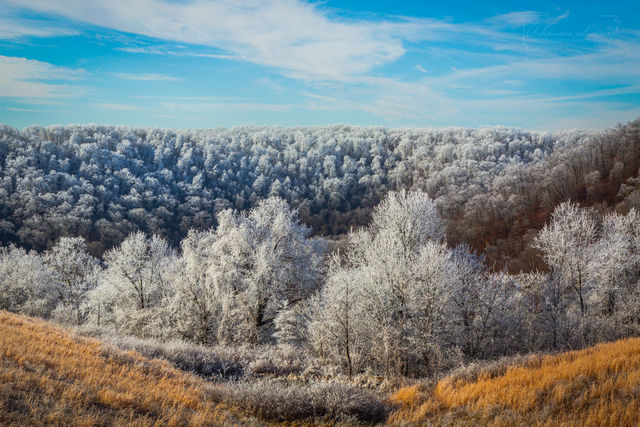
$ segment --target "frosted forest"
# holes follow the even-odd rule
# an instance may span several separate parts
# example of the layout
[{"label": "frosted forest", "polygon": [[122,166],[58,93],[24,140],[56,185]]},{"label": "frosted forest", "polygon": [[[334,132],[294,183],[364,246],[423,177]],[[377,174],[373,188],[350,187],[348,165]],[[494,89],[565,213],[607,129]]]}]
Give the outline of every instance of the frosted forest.
[{"label": "frosted forest", "polygon": [[251,372],[296,372],[308,375],[426,377],[441,374],[468,363],[533,352],[575,349],[640,333],[640,120],[602,131],[542,133],[504,128],[393,129],[343,126],[303,128],[242,128],[186,131],[98,126],[1,128],[0,145],[0,309],[57,321],[123,346],[148,352],[187,351],[195,358],[214,355],[219,363],[204,374],[238,378]]},{"label": "frosted forest", "polygon": [[251,426],[640,426],[640,1],[524,3],[460,0],[447,2],[322,0],[0,0],[0,426]]}]

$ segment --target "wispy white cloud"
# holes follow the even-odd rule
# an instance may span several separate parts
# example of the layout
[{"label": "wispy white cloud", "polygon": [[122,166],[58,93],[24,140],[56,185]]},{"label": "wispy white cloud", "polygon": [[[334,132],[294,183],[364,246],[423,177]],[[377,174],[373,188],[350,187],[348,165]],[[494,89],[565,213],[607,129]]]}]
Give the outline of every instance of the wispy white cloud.
[{"label": "wispy white cloud", "polygon": [[43,109],[25,108],[11,107],[7,107],[4,109],[8,111],[19,112],[23,112],[44,113],[50,113],[55,112],[55,110]]},{"label": "wispy white cloud", "polygon": [[200,113],[225,112],[233,111],[240,112],[285,112],[301,106],[294,104],[287,104],[267,103],[243,101],[237,102],[163,102],[159,104],[162,110],[166,112],[181,112]]},{"label": "wispy white cloud", "polygon": [[201,52],[196,52],[188,50],[183,50],[169,49],[165,47],[155,46],[126,46],[117,48],[116,49],[124,52],[138,54],[163,55],[182,56],[197,57],[217,59],[236,60],[244,60],[244,58],[238,56],[227,54],[221,54]]},{"label": "wispy white cloud", "polygon": [[75,35],[79,33],[77,30],[63,26],[44,20],[27,19],[14,14],[10,8],[0,5],[0,39],[11,39],[25,37],[50,37]]},{"label": "wispy white cloud", "polygon": [[115,76],[120,79],[126,80],[139,81],[144,81],[167,82],[176,82],[184,80],[183,78],[156,73],[138,73],[140,74],[132,73],[116,73]]},{"label": "wispy white cloud", "polygon": [[52,2],[48,0],[6,0],[11,4],[44,13],[59,15],[75,20],[130,33],[134,33],[161,39],[220,48],[234,55],[259,64],[276,67],[298,77],[329,79],[338,79],[366,72],[376,66],[398,58],[405,53],[400,39],[370,23],[355,21],[348,22],[333,18],[313,4],[292,0],[277,0],[266,2],[255,0],[239,2],[230,0],[208,1],[199,0],[183,3],[164,0],[144,0],[133,2],[126,0],[69,0],[62,2]]},{"label": "wispy white cloud", "polygon": [[[315,100],[307,109],[328,109],[333,106],[346,111],[367,111],[387,124],[417,126],[424,124],[443,126],[465,123],[475,126],[485,124],[504,124],[550,130],[571,127],[579,123],[589,128],[609,126],[614,123],[633,119],[638,113],[637,102],[620,96],[640,94],[640,85],[610,83],[609,88],[578,91],[574,90],[563,95],[555,94],[552,88],[548,93],[541,93],[530,88],[517,78],[522,76],[523,67],[515,67],[512,74],[503,70],[496,75],[496,70],[490,67],[463,71],[474,74],[472,78],[460,71],[448,77],[426,77],[418,81],[406,82],[389,78],[363,78],[360,85],[354,88],[346,85],[314,93],[304,93],[306,97]],[[607,75],[603,70],[592,70],[591,75],[598,78]],[[558,68],[562,80],[563,65]],[[633,68],[629,73],[638,73],[637,68]],[[574,70],[564,70],[571,76]]]},{"label": "wispy white cloud", "polygon": [[141,110],[142,107],[134,105],[119,103],[93,103],[92,106],[100,109],[112,111],[128,111]]},{"label": "wispy white cloud", "polygon": [[156,47],[142,46],[126,46],[122,47],[119,47],[115,49],[125,52],[131,53],[154,54],[158,54],[162,55],[167,54],[165,50]]},{"label": "wispy white cloud", "polygon": [[236,60],[240,61],[245,60],[241,56],[230,55],[207,53],[196,52],[182,51],[168,51],[167,54],[179,56],[186,56],[206,58],[217,59]]},{"label": "wispy white cloud", "polygon": [[381,88],[370,89],[371,101],[350,107],[369,111],[389,123],[412,125],[427,123],[434,125],[458,125],[463,117],[469,125],[502,124],[551,130],[574,127],[598,128],[637,118],[640,109],[636,103],[622,101],[618,96],[640,93],[640,86],[631,86],[611,89],[597,90],[565,96],[540,95],[535,96],[505,91],[505,93],[481,93],[475,98],[455,97],[435,91],[429,87],[420,84],[412,86],[392,85]]},{"label": "wispy white cloud", "polygon": [[[488,24],[455,23],[426,18],[395,17],[372,20],[345,19],[332,14],[320,5],[297,0],[274,0],[267,2],[252,0],[241,2],[230,0],[196,0],[184,3],[167,0],[142,0],[133,3],[127,0],[67,0],[63,2],[53,2],[46,0],[5,0],[16,7],[61,16],[95,25],[169,41],[212,47],[223,51],[212,53],[153,46],[124,46],[119,49],[130,53],[183,55],[247,61],[279,69],[286,76],[306,80],[347,81],[369,73],[376,67],[396,60],[406,53],[405,43],[421,43],[438,41],[461,44],[470,50],[470,46],[482,46],[498,52],[514,52],[523,55],[523,42],[521,34],[503,31],[504,27],[541,22],[551,25],[567,14],[547,19],[535,11],[512,12],[489,19]],[[539,52],[547,42],[530,36],[526,42],[527,54]]]},{"label": "wispy white cloud", "polygon": [[541,21],[541,16],[539,12],[533,11],[519,11],[517,12],[512,12],[504,14],[498,15],[489,19],[489,23],[490,22],[499,26],[510,27],[519,27],[532,24],[537,23]]},{"label": "wispy white cloud", "polygon": [[561,21],[569,17],[571,12],[567,11],[565,12],[560,14],[556,16],[549,18],[546,19],[545,22],[548,25],[555,25]]},{"label": "wispy white cloud", "polygon": [[256,79],[254,83],[257,87],[260,87],[269,89],[275,92],[282,92],[285,88],[280,84],[276,82],[272,79],[268,77],[261,77],[263,78]]},{"label": "wispy white cloud", "polygon": [[247,98],[236,96],[186,96],[164,95],[135,95],[130,97],[134,99],[155,100],[161,100],[171,102],[177,101],[178,102],[223,102],[244,100]]},{"label": "wispy white cloud", "polygon": [[425,18],[396,17],[392,19],[372,20],[344,19],[333,15],[318,5],[297,0],[248,1],[216,0],[211,1],[197,0],[183,3],[166,0],[142,0],[133,3],[127,0],[68,0],[64,2],[53,2],[46,0],[6,0],[15,7],[26,8],[43,13],[58,15],[95,25],[164,40],[218,48],[222,53],[208,53],[163,48],[154,46],[123,46],[120,50],[132,53],[184,55],[248,61],[282,70],[285,75],[299,79],[344,81],[370,72],[373,68],[396,60],[405,54],[405,42],[446,41],[500,46],[503,50],[518,42],[518,37],[481,25],[452,23]]},{"label": "wispy white cloud", "polygon": [[69,36],[78,34],[78,32],[71,29],[47,26],[34,22],[18,22],[8,19],[0,18],[0,39],[9,39],[28,36],[39,37]]},{"label": "wispy white cloud", "polygon": [[[27,9],[50,17],[61,16],[73,21],[108,28],[127,34],[118,49],[133,55],[174,55],[249,62],[276,69],[280,74],[297,80],[250,77],[250,83],[282,96],[287,102],[273,102],[269,99],[207,96],[159,97],[153,108],[146,104],[142,110],[149,114],[186,117],[199,112],[287,112],[298,109],[364,112],[389,124],[455,124],[470,117],[490,123],[492,117],[530,118],[534,113],[540,123],[562,117],[571,118],[571,108],[595,119],[634,112],[633,102],[618,102],[621,95],[636,92],[640,74],[640,32],[622,29],[616,20],[611,29],[590,28],[588,33],[553,32],[551,27],[570,17],[569,12],[515,11],[470,23],[424,18],[373,16],[361,19],[339,15],[320,2],[312,3],[300,0],[248,0],[241,2],[233,0],[139,0],[134,2],[122,0],[4,0],[16,10]],[[0,89],[25,83],[26,95],[40,93],[52,98],[68,92],[68,83],[37,77],[34,70],[47,74],[47,64],[35,61],[24,74],[18,69],[0,75]],[[158,73],[110,73],[119,79],[177,83],[182,78]],[[116,111],[129,111],[141,108],[126,101],[122,104],[96,103],[93,107]],[[397,68],[383,68],[395,61]],[[246,88],[240,88],[237,93],[246,95]]]},{"label": "wispy white cloud", "polygon": [[[538,58],[511,58],[502,64],[468,68],[452,68],[452,72],[435,76],[425,76],[420,83],[446,90],[466,89],[469,96],[490,90],[505,90],[511,81],[517,81],[521,84],[544,81],[560,82],[565,81],[598,82],[609,85],[629,85],[637,82],[640,77],[640,42],[635,41],[615,40],[609,45],[603,45],[589,52],[571,55],[551,55]],[[534,95],[531,88],[520,88]]]},{"label": "wispy white cloud", "polygon": [[6,97],[24,99],[53,99],[69,97],[77,95],[79,91],[77,87],[64,82],[79,80],[85,73],[81,70],[76,70],[57,66],[44,62],[23,58],[16,57],[0,56],[0,97]]},{"label": "wispy white cloud", "polygon": [[555,25],[570,16],[570,12],[566,11],[557,15],[543,15],[542,13],[535,11],[514,11],[489,18],[487,21],[495,26],[505,28],[519,28],[539,24],[543,25],[547,27]]},{"label": "wispy white cloud", "polygon": [[549,102],[564,101],[568,101],[584,99],[598,98],[622,95],[636,94],[640,93],[640,85],[628,85],[626,86],[608,89],[595,90],[583,93],[573,94],[575,95],[555,96],[547,96],[542,99]]}]

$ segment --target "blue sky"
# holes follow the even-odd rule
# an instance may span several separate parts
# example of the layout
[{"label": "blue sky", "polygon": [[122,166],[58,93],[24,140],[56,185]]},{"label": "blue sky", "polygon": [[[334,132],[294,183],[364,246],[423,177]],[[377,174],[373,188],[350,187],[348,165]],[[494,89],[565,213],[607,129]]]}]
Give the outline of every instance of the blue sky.
[{"label": "blue sky", "polygon": [[601,128],[640,117],[640,1],[527,2],[486,2],[453,0],[446,2],[359,1],[235,0],[2,0],[0,7],[0,122],[21,128],[33,124],[101,123],[172,128],[203,128],[248,125],[321,125],[338,123],[408,127],[503,125],[536,129]]}]

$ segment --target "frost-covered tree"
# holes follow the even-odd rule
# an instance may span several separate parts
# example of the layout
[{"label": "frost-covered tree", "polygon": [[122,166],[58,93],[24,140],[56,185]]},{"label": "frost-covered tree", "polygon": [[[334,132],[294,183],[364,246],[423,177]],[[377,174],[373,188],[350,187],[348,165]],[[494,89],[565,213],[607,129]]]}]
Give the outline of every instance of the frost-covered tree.
[{"label": "frost-covered tree", "polygon": [[109,251],[105,255],[106,268],[101,274],[99,286],[92,293],[96,323],[111,325],[126,332],[143,336],[159,334],[163,329],[160,307],[161,302],[171,290],[168,279],[175,260],[175,254],[166,241],[157,236],[148,237],[143,232],[136,232],[127,237],[120,246]]},{"label": "frost-covered tree", "polygon": [[447,308],[451,305],[452,285],[451,280],[455,274],[450,251],[442,241],[428,241],[421,247],[414,273],[416,276],[410,289],[409,298],[409,341],[410,354],[409,365],[414,367],[413,373],[409,368],[405,369],[407,374],[418,375],[429,374],[437,371],[443,362],[446,331],[450,328],[447,317]]},{"label": "frost-covered tree", "polygon": [[[418,359],[423,362],[427,356],[429,346],[437,344],[431,341],[441,319],[440,313],[446,299],[445,283],[447,250],[442,243],[443,235],[442,224],[434,203],[424,192],[400,192],[390,194],[374,211],[372,223],[367,229],[350,234],[345,249],[345,262],[343,267],[334,269],[328,280],[336,290],[345,293],[348,289],[361,299],[357,325],[358,333],[365,334],[370,346],[368,351],[375,364],[388,375],[409,372],[410,363]],[[353,277],[359,279],[348,286],[343,282]],[[345,322],[339,317],[334,317],[333,322]],[[325,305],[330,306],[336,302],[327,301]],[[340,335],[344,339],[346,329]],[[332,294],[328,293],[325,297],[330,298]]]},{"label": "frost-covered tree", "polygon": [[271,339],[274,331],[274,319],[285,308],[289,310],[305,298],[320,284],[323,267],[324,241],[319,238],[311,238],[309,228],[300,223],[296,211],[291,209],[283,199],[271,198],[262,202],[247,214],[239,214],[229,210],[221,212],[218,216],[218,226],[215,231],[191,234],[183,244],[183,253],[179,264],[184,278],[177,286],[176,303],[191,318],[190,327],[199,331],[195,336],[207,336],[206,341],[262,343]]},{"label": "frost-covered tree", "polygon": [[215,262],[214,252],[216,240],[216,233],[212,230],[200,232],[191,231],[181,244],[181,254],[177,260],[170,279],[172,283],[173,293],[165,302],[171,312],[170,333],[176,334],[183,339],[209,345],[217,343],[227,335],[225,330],[232,327],[232,294],[229,288],[223,283],[216,280],[216,272],[211,268]]},{"label": "frost-covered tree", "polygon": [[21,248],[10,246],[8,247],[0,247],[0,309],[6,310],[31,316],[36,316],[46,318],[50,317],[58,302],[58,297],[52,289],[52,283],[54,283],[54,272],[44,264],[41,256],[34,252],[28,252]]},{"label": "frost-covered tree", "polygon": [[518,274],[515,278],[515,288],[511,306],[514,310],[519,324],[520,345],[523,351],[537,351],[564,348],[568,340],[569,328],[566,315],[570,301],[566,294],[566,290],[562,285],[556,274],[552,273],[537,273]]},{"label": "frost-covered tree", "polygon": [[566,202],[558,206],[553,212],[550,223],[544,227],[535,240],[536,247],[542,251],[544,260],[554,272],[563,285],[574,293],[581,315],[587,314],[587,295],[589,283],[588,278],[588,266],[593,256],[594,247],[597,237],[597,225],[592,215],[587,211],[570,202]]},{"label": "frost-covered tree", "polygon": [[500,308],[505,289],[501,289],[505,281],[497,280],[499,275],[492,275],[488,274],[484,258],[473,253],[468,246],[459,246],[452,251],[450,259],[451,265],[449,271],[451,275],[448,279],[449,303],[447,317],[450,323],[449,328],[453,343],[459,346],[466,357],[472,359],[482,356],[485,351],[491,351],[489,343],[496,338],[494,334],[500,322],[498,317],[502,314]]},{"label": "frost-covered tree", "polygon": [[299,351],[303,348],[307,334],[306,330],[308,321],[306,309],[306,301],[295,303],[291,303],[287,300],[283,300],[280,308],[273,321],[274,331],[273,335],[278,345],[283,348],[288,350]]},{"label": "frost-covered tree", "polygon": [[98,260],[88,253],[85,240],[80,237],[62,237],[54,247],[44,253],[43,261],[54,273],[51,282],[51,292],[55,293],[59,300],[56,316],[62,321],[74,323],[78,325],[84,323],[88,314],[87,299],[87,293],[96,286]]},{"label": "frost-covered tree", "polygon": [[600,238],[594,246],[594,256],[590,263],[590,275],[592,283],[589,295],[590,303],[593,307],[595,341],[634,335],[638,332],[640,307],[637,303],[640,292],[639,282],[640,278],[640,216],[635,209],[631,209],[626,215],[611,214],[604,216]]},{"label": "frost-covered tree", "polygon": [[327,281],[320,292],[309,300],[308,343],[310,347],[310,352],[316,357],[345,368],[346,374],[350,376],[362,368],[369,351],[370,342],[365,325],[363,321],[365,317],[362,280],[357,269],[353,268],[345,268],[340,265],[339,257],[335,256],[332,259]]}]

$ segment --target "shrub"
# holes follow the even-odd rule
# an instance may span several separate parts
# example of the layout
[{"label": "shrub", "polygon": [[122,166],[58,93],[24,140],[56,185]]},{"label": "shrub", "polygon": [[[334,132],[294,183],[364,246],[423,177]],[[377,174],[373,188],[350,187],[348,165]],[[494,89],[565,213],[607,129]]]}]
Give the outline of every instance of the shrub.
[{"label": "shrub", "polygon": [[375,394],[351,385],[334,382],[319,382],[305,385],[289,384],[285,382],[273,380],[260,380],[251,382],[245,382],[227,383],[222,394],[222,401],[226,404],[239,407],[265,420],[281,422],[320,418],[328,422],[361,422],[372,423],[383,422],[392,408],[389,402]]}]

